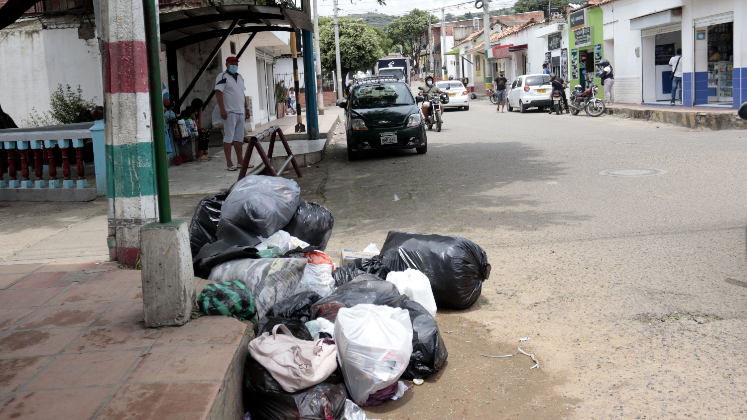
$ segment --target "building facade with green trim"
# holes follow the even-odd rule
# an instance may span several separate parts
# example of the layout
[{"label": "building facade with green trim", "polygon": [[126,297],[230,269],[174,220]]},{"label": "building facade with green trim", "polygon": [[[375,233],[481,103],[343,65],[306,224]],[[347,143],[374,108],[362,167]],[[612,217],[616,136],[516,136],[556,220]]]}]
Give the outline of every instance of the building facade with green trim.
[{"label": "building facade with green trim", "polygon": [[604,99],[604,91],[596,64],[604,59],[604,49],[603,10],[598,7],[591,7],[587,6],[568,13],[570,64],[569,79],[569,85],[572,90],[577,85],[581,85],[585,90],[587,83],[582,79],[585,74],[592,75],[595,84],[599,87],[598,98]]}]

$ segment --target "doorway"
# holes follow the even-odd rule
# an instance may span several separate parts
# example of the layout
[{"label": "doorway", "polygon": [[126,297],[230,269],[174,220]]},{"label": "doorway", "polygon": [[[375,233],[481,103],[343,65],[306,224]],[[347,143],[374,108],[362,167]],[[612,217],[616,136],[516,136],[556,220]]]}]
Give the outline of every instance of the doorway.
[{"label": "doorway", "polygon": [[[663,104],[671,102],[672,96],[672,81],[671,76],[674,67],[669,65],[671,58],[675,56],[678,49],[682,49],[681,29],[673,26],[666,28],[655,28],[642,30],[641,46],[642,66],[642,91],[644,103],[659,103]],[[680,86],[676,95],[676,101],[682,104],[684,95],[689,97],[690,93],[685,94],[685,78],[683,73],[683,82]],[[686,57],[682,57],[679,64],[675,64],[679,71],[684,69]],[[687,91],[691,92],[688,86]]]}]

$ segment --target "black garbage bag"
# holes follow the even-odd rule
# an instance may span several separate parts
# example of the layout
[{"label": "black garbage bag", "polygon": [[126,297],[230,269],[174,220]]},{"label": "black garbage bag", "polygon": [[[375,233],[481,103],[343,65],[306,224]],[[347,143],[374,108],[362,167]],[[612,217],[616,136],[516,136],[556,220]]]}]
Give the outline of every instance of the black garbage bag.
[{"label": "black garbage bag", "polygon": [[232,188],[231,192],[224,201],[221,211],[219,226],[225,223],[229,223],[240,228],[252,236],[268,238],[288,224],[298,208],[300,189],[294,180],[279,177],[252,175],[239,180]]},{"label": "black garbage bag", "polygon": [[349,283],[339,287],[329,295],[321,299],[312,305],[311,309],[312,319],[322,317],[334,323],[337,316],[337,311],[342,307],[352,307],[358,304],[372,304],[396,307],[399,301],[408,297],[401,295],[394,284],[382,280],[376,276],[371,274],[362,274]]},{"label": "black garbage bag", "polygon": [[193,268],[195,276],[206,279],[208,278],[213,268],[225,262],[238,259],[251,258],[255,259],[260,257],[258,251],[251,246],[245,246],[231,245],[222,239],[215,242],[204,246],[193,259]]},{"label": "black garbage bag", "polygon": [[311,306],[319,300],[321,299],[321,296],[315,292],[311,291],[305,291],[283,300],[275,304],[266,314],[267,317],[276,317],[299,320],[303,323],[308,322],[311,318]]},{"label": "black garbage bag", "polygon": [[245,409],[250,412],[252,420],[325,420],[329,418],[341,419],[343,415],[345,402],[348,396],[342,375],[338,369],[324,381],[316,385],[294,393],[287,393],[264,367],[250,356],[247,357],[244,369],[243,388],[243,397]]},{"label": "black garbage bag", "polygon": [[223,315],[237,318],[240,320],[249,320],[254,321],[256,316],[256,310],[253,296],[242,281],[230,281],[228,282],[222,282],[206,285],[197,298],[197,304],[202,311],[208,315]]},{"label": "black garbage bag", "polygon": [[403,374],[403,378],[408,379],[424,379],[443,367],[448,357],[448,353],[435,320],[425,308],[417,302],[408,298],[398,302],[396,306],[400,308],[408,310],[413,328],[413,352],[407,367]]},{"label": "black garbage bag", "polygon": [[189,231],[192,256],[193,258],[197,255],[204,245],[215,242],[218,239],[216,234],[221,212],[222,206],[232,189],[228,190],[215,194],[206,197],[201,200],[196,209],[191,222]]},{"label": "black garbage bag", "polygon": [[382,280],[385,280],[390,270],[383,264],[380,256],[373,256],[375,257],[364,259],[356,259],[350,262],[344,267],[340,267],[334,270],[332,274],[335,281],[335,285],[338,287],[351,282],[354,279],[363,274],[372,274],[378,277]]},{"label": "black garbage bag", "polygon": [[[272,334],[272,331],[275,325],[284,324],[291,332],[293,336],[299,339],[312,341],[313,338],[303,322],[297,319],[292,319],[270,316],[265,316],[254,324],[253,329],[256,338],[266,332]],[[277,333],[283,333],[281,329],[278,329]]]},{"label": "black garbage bag", "polygon": [[328,296],[317,301],[311,308],[313,318],[322,317],[334,323],[339,310],[345,307],[349,308],[359,304],[374,304],[400,308],[408,310],[413,329],[413,352],[403,376],[409,379],[423,379],[440,369],[446,361],[448,353],[435,320],[425,308],[420,304],[399,293],[395,285],[370,274],[365,274],[358,277],[351,282],[338,288]]},{"label": "black garbage bag", "polygon": [[488,279],[491,268],[484,250],[472,241],[460,237],[390,231],[380,253],[384,265],[392,271],[403,271],[409,268],[416,269],[422,272],[429,278],[436,303],[439,308],[462,309],[468,308],[479,298],[483,281]]},{"label": "black garbage bag", "polygon": [[282,229],[293,236],[306,242],[320,250],[324,251],[330,237],[334,224],[334,218],[327,208],[318,203],[305,201],[301,199],[297,209],[287,226]]}]

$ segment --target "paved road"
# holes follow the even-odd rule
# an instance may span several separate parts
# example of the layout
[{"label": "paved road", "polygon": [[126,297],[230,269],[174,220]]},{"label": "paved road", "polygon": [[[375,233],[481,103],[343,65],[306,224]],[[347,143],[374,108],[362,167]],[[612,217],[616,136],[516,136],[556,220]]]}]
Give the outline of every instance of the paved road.
[{"label": "paved road", "polygon": [[[432,418],[434,412],[450,413],[448,418],[496,418],[517,415],[527,418],[667,418],[734,419],[747,417],[747,364],[746,356],[747,278],[745,247],[747,132],[699,131],[611,117],[557,116],[538,112],[498,114],[486,101],[474,101],[470,111],[447,112],[442,133],[428,132],[429,152],[421,156],[412,151],[380,154],[348,163],[340,136],[319,168],[308,168],[301,182],[304,196],[324,202],[337,219],[328,251],[334,255],[342,248],[363,249],[370,241],[381,245],[391,229],[461,235],[475,241],[487,250],[493,269],[480,302],[467,312],[440,312],[438,320],[451,353],[447,369],[403,401],[368,410],[376,418]],[[537,354],[542,370],[529,371],[529,358],[487,359],[478,355],[515,353],[519,337],[532,337],[522,348]],[[625,168],[657,169],[660,174],[632,177],[601,175],[603,171]]]}]

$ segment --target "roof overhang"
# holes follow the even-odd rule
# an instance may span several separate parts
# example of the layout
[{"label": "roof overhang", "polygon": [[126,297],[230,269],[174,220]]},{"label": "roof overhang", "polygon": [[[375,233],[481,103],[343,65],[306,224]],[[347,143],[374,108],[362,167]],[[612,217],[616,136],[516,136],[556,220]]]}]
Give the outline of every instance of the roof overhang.
[{"label": "roof overhang", "polygon": [[296,29],[313,31],[313,25],[307,13],[278,6],[234,5],[207,7],[181,10],[159,15],[161,43],[173,48],[179,48],[199,42],[215,38],[221,38],[227,33],[233,21],[239,22],[231,33],[236,34],[260,32],[285,31],[291,32]]},{"label": "roof overhang", "polygon": [[679,7],[635,18],[630,20],[630,30],[638,30],[681,22],[682,22],[682,8]]},{"label": "roof overhang", "polygon": [[565,23],[556,23],[540,28],[535,29],[535,35],[537,38],[541,38],[557,32],[560,32],[566,29]]}]

